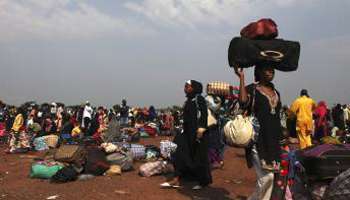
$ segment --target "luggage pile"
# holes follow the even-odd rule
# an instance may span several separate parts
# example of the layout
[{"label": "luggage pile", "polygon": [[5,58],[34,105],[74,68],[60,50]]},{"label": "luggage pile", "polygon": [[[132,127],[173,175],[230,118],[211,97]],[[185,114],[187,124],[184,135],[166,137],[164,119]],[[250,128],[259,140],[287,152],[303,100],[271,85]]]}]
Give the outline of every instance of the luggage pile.
[{"label": "luggage pile", "polygon": [[[167,161],[170,159],[171,155],[176,149],[176,144],[173,143],[167,140],[162,140],[160,144],[161,149],[156,146],[152,145],[131,144],[126,142],[103,143],[99,146],[95,146],[62,144],[58,149],[51,149],[46,152],[45,158],[35,160],[31,167],[30,174],[30,178],[48,179],[54,183],[61,183],[78,180],[76,179],[83,180],[89,177],[107,175],[109,176],[120,175],[124,172],[129,171],[134,169],[134,161],[138,161],[147,162],[140,166],[140,175],[149,177],[150,176],[174,171],[171,163]],[[35,141],[44,142],[43,138]]]}]

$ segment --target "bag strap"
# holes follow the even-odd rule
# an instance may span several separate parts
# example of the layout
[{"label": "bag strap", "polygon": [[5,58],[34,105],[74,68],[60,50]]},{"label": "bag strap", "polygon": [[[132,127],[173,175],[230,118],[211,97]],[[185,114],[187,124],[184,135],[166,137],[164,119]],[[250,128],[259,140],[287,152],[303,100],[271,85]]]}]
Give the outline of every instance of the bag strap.
[{"label": "bag strap", "polygon": [[253,87],[253,92],[252,101],[251,108],[251,112],[254,116],[254,110],[255,102],[256,92],[257,84],[254,84]]},{"label": "bag strap", "polygon": [[196,95],[195,97],[195,101],[194,99],[196,105],[197,113],[197,119],[198,121],[201,116],[201,112],[198,101],[198,96],[200,95]]}]

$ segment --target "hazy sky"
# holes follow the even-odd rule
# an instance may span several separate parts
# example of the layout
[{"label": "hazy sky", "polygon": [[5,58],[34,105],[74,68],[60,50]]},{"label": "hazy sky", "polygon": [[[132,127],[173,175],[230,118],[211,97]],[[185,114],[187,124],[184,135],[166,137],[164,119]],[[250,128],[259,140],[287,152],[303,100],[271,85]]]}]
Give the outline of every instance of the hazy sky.
[{"label": "hazy sky", "polygon": [[[88,100],[95,105],[110,105],[121,102],[122,97],[126,97],[131,105],[159,106],[181,104],[185,99],[183,91],[184,82],[189,79],[195,79],[205,83],[216,80],[225,81],[238,86],[238,80],[228,65],[227,56],[227,48],[232,37],[238,36],[241,28],[250,22],[266,16],[273,19],[279,24],[280,38],[301,41],[301,54],[298,71],[290,73],[278,72],[274,81],[282,96],[283,103],[289,103],[298,95],[301,88],[307,88],[311,96],[316,100],[325,100],[331,103],[337,102],[350,103],[350,22],[350,0],[344,0],[0,0],[0,99],[11,104],[19,104],[28,100],[35,100],[40,103],[45,102],[60,101],[69,104],[77,104]],[[247,69],[247,83],[252,81],[252,69]]]}]

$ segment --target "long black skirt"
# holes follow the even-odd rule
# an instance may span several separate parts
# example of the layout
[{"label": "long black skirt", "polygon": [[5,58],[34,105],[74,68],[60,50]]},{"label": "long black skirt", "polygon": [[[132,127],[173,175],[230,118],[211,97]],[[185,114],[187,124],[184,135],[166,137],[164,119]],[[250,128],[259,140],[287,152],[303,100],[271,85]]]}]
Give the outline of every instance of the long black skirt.
[{"label": "long black skirt", "polygon": [[178,146],[176,151],[174,154],[174,158],[175,176],[179,176],[181,178],[187,178],[188,176],[192,177],[197,181],[198,181],[200,185],[204,186],[208,185],[212,183],[212,179],[208,155],[208,136],[205,132],[203,136],[200,140],[196,140],[196,139],[185,133],[181,133],[175,137],[174,141]]}]

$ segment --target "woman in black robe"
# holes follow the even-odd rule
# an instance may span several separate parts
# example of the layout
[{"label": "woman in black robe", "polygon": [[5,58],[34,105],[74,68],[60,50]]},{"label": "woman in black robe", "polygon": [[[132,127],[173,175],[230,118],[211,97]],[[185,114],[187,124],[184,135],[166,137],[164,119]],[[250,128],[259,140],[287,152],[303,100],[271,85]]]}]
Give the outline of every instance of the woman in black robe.
[{"label": "woman in black robe", "polygon": [[201,83],[194,80],[186,81],[184,92],[185,91],[187,99],[183,109],[183,133],[178,134],[175,138],[174,142],[178,145],[176,152],[174,154],[175,177],[172,181],[161,184],[162,187],[171,187],[176,188],[180,186],[180,179],[189,176],[193,177],[199,183],[192,188],[197,190],[208,185],[212,182],[208,156],[208,136],[206,131],[207,129],[207,106],[205,100],[201,95],[203,88]]},{"label": "woman in black robe", "polygon": [[257,175],[256,191],[248,198],[252,200],[270,199],[273,191],[274,171],[277,167],[280,161],[281,149],[280,144],[282,140],[282,129],[280,121],[281,100],[280,95],[272,82],[275,72],[273,67],[262,65],[256,65],[254,73],[256,82],[247,86],[245,84],[245,78],[243,69],[235,68],[235,71],[240,80],[240,88],[239,101],[241,105],[247,109],[249,113],[253,113],[257,120],[260,127],[256,141],[253,144],[246,148],[246,155],[248,167],[254,167]]}]

